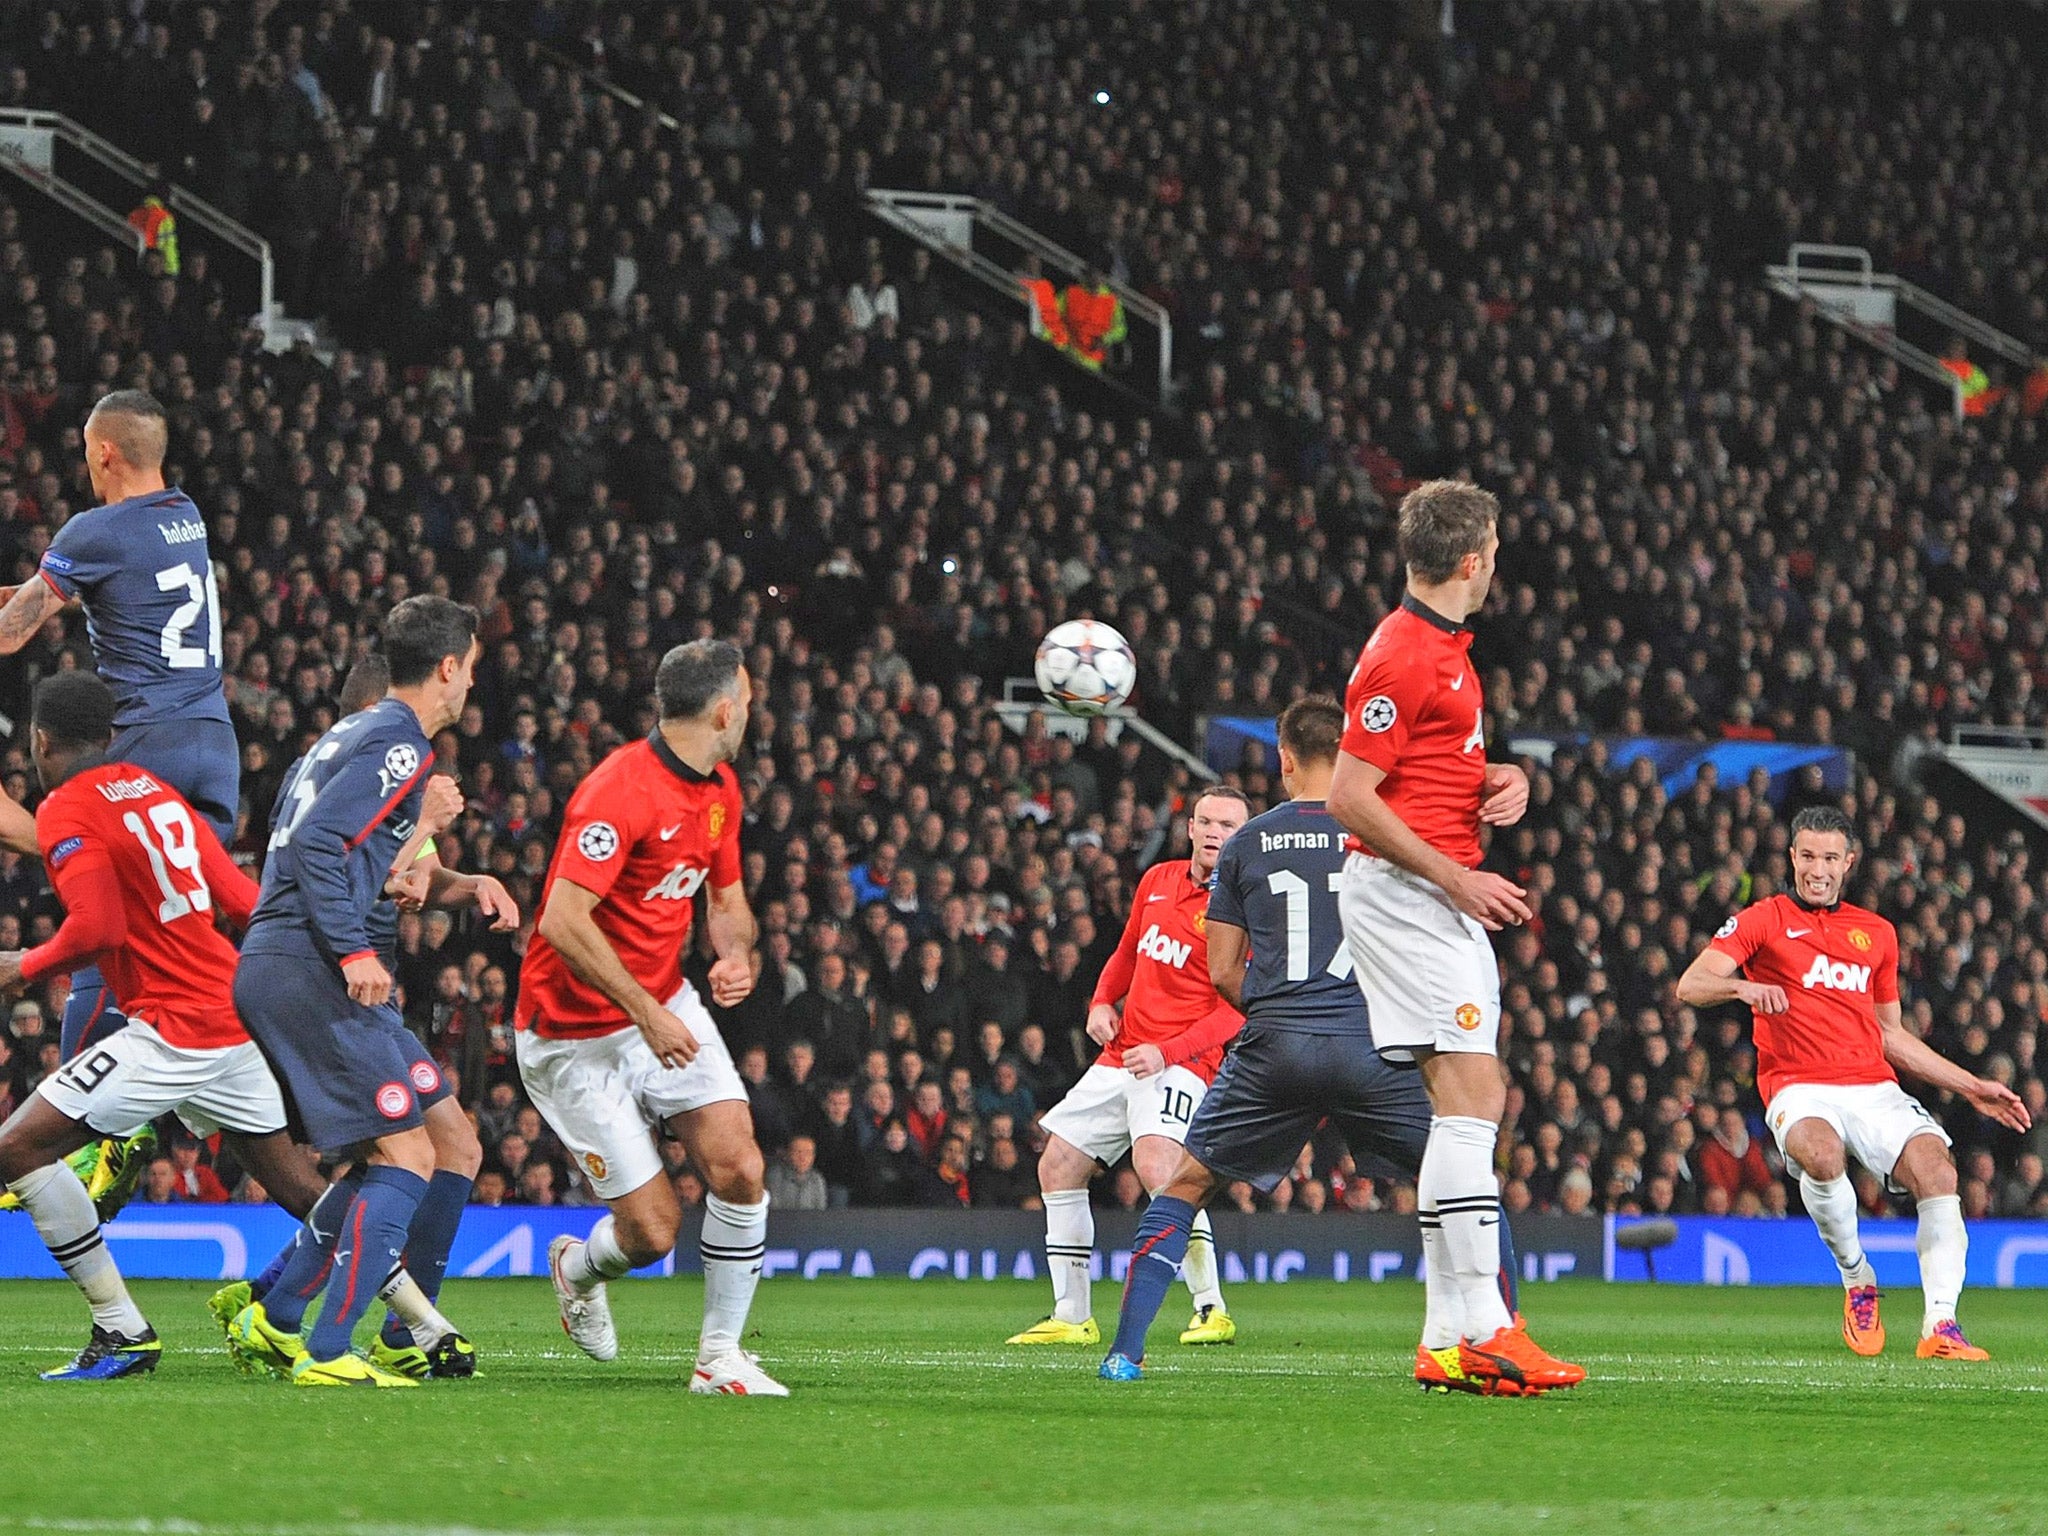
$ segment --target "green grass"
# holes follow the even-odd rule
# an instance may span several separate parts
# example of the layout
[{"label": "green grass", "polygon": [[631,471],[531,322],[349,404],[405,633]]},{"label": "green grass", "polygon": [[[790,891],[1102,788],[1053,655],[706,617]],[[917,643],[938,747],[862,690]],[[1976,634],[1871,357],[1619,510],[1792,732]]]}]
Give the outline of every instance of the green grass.
[{"label": "green grass", "polygon": [[[210,1286],[147,1282],[134,1288],[168,1345],[156,1377],[98,1387],[45,1386],[33,1377],[83,1340],[84,1310],[68,1285],[9,1283],[0,1302],[0,1527],[93,1532],[267,1533],[492,1531],[1101,1532],[1459,1531],[1916,1533],[2048,1530],[2048,1306],[2026,1293],[1967,1295],[1965,1321],[1997,1358],[1988,1366],[1943,1366],[1913,1358],[1919,1296],[1904,1291],[1889,1303],[1892,1351],[1876,1362],[1849,1357],[1836,1336],[1838,1297],[1826,1291],[1531,1287],[1524,1300],[1539,1338],[1592,1370],[1581,1390],[1533,1401],[1424,1397],[1407,1380],[1421,1304],[1419,1287],[1317,1284],[1236,1288],[1243,1342],[1229,1349],[1183,1350],[1171,1341],[1183,1294],[1155,1330],[1148,1381],[1120,1388],[1094,1379],[1098,1351],[1004,1350],[999,1339],[1044,1311],[1042,1285],[872,1281],[772,1282],[761,1289],[753,1345],[796,1393],[788,1402],[689,1398],[699,1285],[681,1280],[614,1285],[622,1355],[599,1366],[567,1344],[542,1281],[451,1284],[444,1305],[480,1342],[486,1375],[406,1393],[310,1393],[234,1375],[203,1310]],[[1101,1286],[1098,1316],[1112,1317],[1117,1288]]]}]

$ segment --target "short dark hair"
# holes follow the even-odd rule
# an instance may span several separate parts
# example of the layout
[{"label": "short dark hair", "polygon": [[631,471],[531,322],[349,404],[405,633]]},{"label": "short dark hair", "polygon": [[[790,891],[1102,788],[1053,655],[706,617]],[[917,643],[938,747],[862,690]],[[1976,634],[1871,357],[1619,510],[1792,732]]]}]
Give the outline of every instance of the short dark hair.
[{"label": "short dark hair", "polygon": [[716,700],[735,689],[744,658],[738,645],[728,640],[704,639],[675,646],[662,657],[656,676],[656,696],[662,720],[692,720],[700,717]]},{"label": "short dark hair", "polygon": [[1410,573],[1427,584],[1451,580],[1464,556],[1482,551],[1498,520],[1498,500],[1489,492],[1468,482],[1430,479],[1407,493],[1400,505],[1397,540],[1401,558]]},{"label": "short dark hair", "polygon": [[168,419],[161,403],[146,390],[124,389],[111,392],[98,400],[86,419],[100,435],[113,442],[125,461],[139,470],[159,469],[167,451]]},{"label": "short dark hair", "polygon": [[342,685],[338,700],[339,713],[345,717],[369,707],[384,697],[391,686],[391,670],[387,658],[380,653],[372,653],[357,662],[349,671]]},{"label": "short dark hair", "polygon": [[1328,696],[1312,695],[1293,702],[1281,715],[1278,722],[1279,741],[1297,760],[1308,763],[1335,762],[1344,727],[1344,712],[1342,706]]},{"label": "short dark hair", "polygon": [[79,669],[54,673],[39,682],[33,695],[32,716],[34,726],[42,730],[54,743],[75,748],[103,748],[112,740],[115,698],[108,685],[94,671]]},{"label": "short dark hair", "polygon": [[1852,820],[1838,808],[1830,805],[1809,806],[1796,814],[1791,823],[1791,839],[1795,840],[1800,833],[1808,832],[1820,835],[1838,834],[1844,837],[1850,850],[1854,851],[1858,846],[1858,840]]},{"label": "short dark hair", "polygon": [[1241,790],[1235,787],[1221,784],[1213,784],[1204,787],[1195,794],[1188,804],[1188,812],[1191,817],[1204,799],[1211,798],[1221,798],[1235,801],[1243,805],[1248,815],[1251,809],[1249,797]]},{"label": "short dark hair", "polygon": [[423,595],[407,598],[391,610],[383,625],[383,649],[392,687],[412,687],[426,681],[447,657],[467,657],[481,622],[475,609],[439,596]]}]

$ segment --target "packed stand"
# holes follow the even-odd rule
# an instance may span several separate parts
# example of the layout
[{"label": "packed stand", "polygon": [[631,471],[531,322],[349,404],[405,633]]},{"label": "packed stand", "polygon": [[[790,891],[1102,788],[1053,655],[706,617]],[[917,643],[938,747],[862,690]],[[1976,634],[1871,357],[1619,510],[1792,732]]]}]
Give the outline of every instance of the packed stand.
[{"label": "packed stand", "polygon": [[[1507,13],[1508,52],[1427,48],[1275,1],[1271,12],[1186,12],[1144,7],[1090,59],[1074,2],[1014,28],[1009,6],[950,6],[935,59],[926,7],[534,7],[502,12],[146,7],[152,25],[16,21],[9,91],[86,115],[108,109],[80,82],[167,53],[219,137],[173,157],[198,188],[277,225],[296,304],[330,314],[347,346],[333,365],[253,350],[205,269],[140,284],[113,253],[41,263],[0,215],[0,355],[13,479],[0,493],[21,571],[84,489],[69,432],[99,388],[144,381],[173,408],[175,456],[230,570],[228,648],[253,858],[283,770],[329,719],[338,676],[397,597],[437,589],[479,605],[491,640],[473,710],[441,744],[473,802],[443,856],[503,876],[529,915],[565,795],[605,749],[649,728],[652,662],[674,641],[719,632],[746,644],[760,692],[748,768],[747,885],[764,922],[761,988],[724,1024],[749,1083],[779,1202],[1015,1205],[1034,1198],[1032,1124],[1085,1063],[1076,1031],[1138,870],[1174,848],[1182,772],[1098,730],[1079,748],[1007,729],[990,705],[1050,623],[1087,611],[1114,619],[1140,650],[1146,716],[1183,741],[1200,713],[1270,713],[1308,687],[1335,688],[1397,587],[1389,508],[1415,476],[1469,469],[1505,502],[1500,589],[1478,629],[1497,741],[1513,730],[1775,734],[1854,747],[1867,888],[1900,923],[1913,1011],[1938,1040],[2042,1096],[2034,1049],[2048,973],[2042,885],[2024,854],[1953,826],[1891,771],[1959,718],[2035,722],[2047,454],[2017,398],[1963,429],[1840,334],[1761,298],[1754,267],[1791,237],[1838,235],[1844,167],[1809,189],[1789,149],[1824,99],[1835,135],[1905,98],[1957,133],[1938,87],[1973,51],[1915,42],[1924,70],[1896,81],[1874,36],[1861,95],[1819,39],[1738,40],[1678,10]],[[1679,1009],[1669,983],[1726,913],[1782,875],[1782,809],[1741,785],[1679,798],[1565,755],[1495,859],[1543,893],[1540,923],[1502,943],[1518,1094],[1504,1153],[1511,1203],[1558,1209],[1783,1207],[1734,1021]],[[936,185],[991,194],[1168,302],[1191,349],[1191,450],[1038,388],[1022,314],[990,320],[944,297],[925,257],[884,247],[853,209],[864,184]],[[479,1199],[588,1198],[518,1087],[507,1034],[522,934],[500,939],[436,915],[401,930],[407,1012],[451,1070],[492,1151]],[[1956,1124],[1969,1201],[2003,1211],[2035,1205],[2041,1153]],[[1278,1204],[1401,1209],[1409,1195],[1316,1146]],[[1924,252],[1959,284],[2026,285],[2029,258],[1988,237]],[[606,67],[681,121],[673,132],[593,89],[531,40]],[[36,872],[0,859],[0,929],[51,920]],[[18,1094],[49,1064],[27,1007],[16,1007],[10,1071]],[[83,645],[51,634],[5,687],[14,716],[30,678]],[[1316,158],[1267,126],[1330,117]],[[2017,101],[2038,102],[2025,54],[1997,65]],[[1135,1206],[1143,1192],[1123,1169],[1101,1196]],[[1769,220],[1736,192],[1770,185]]]}]

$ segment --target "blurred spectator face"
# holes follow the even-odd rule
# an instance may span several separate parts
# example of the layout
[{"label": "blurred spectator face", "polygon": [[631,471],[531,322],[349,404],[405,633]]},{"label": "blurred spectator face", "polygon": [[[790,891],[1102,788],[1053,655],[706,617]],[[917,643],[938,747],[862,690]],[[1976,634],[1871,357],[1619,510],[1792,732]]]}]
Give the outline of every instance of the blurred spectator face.
[{"label": "blurred spectator face", "polygon": [[939,1087],[934,1081],[924,1081],[916,1087],[913,1097],[914,1110],[926,1120],[935,1120],[945,1112]]},{"label": "blurred spectator face", "polygon": [[744,1080],[751,1085],[758,1086],[766,1082],[768,1075],[768,1057],[766,1049],[760,1046],[751,1046],[743,1053],[740,1062],[740,1071]]},{"label": "blurred spectator face", "polygon": [[816,1165],[816,1146],[811,1137],[800,1135],[793,1138],[786,1149],[786,1157],[792,1171],[799,1176],[808,1175]]},{"label": "blurred spectator face", "polygon": [[[835,1127],[845,1125],[850,1117],[852,1109],[852,1095],[848,1089],[842,1086],[831,1088],[824,1097],[822,1108],[827,1121]],[[765,1053],[763,1053],[763,1068],[765,1076]]]},{"label": "blurred spectator face", "polygon": [[869,1084],[863,1099],[863,1105],[870,1116],[878,1120],[885,1120],[893,1112],[895,1096],[891,1085],[886,1081],[876,1081]]},{"label": "blurred spectator face", "polygon": [[506,1193],[506,1181],[502,1172],[495,1168],[487,1168],[479,1172],[472,1191],[472,1203],[490,1206],[496,1206],[503,1203]]},{"label": "blurred spectator face", "polygon": [[1590,1212],[1594,1192],[1591,1178],[1584,1170],[1574,1169],[1567,1173],[1561,1183],[1559,1203],[1561,1211],[1568,1215],[1584,1215]]},{"label": "blurred spectator face", "polygon": [[705,1187],[699,1176],[692,1170],[686,1168],[675,1176],[673,1183],[679,1201],[686,1210],[702,1206],[705,1196]]},{"label": "blurred spectator face", "polygon": [[787,1067],[792,1081],[801,1084],[807,1082],[815,1063],[815,1052],[808,1044],[797,1042],[791,1045],[787,1053]]},{"label": "blurred spectator face", "polygon": [[149,1203],[162,1204],[173,1200],[177,1186],[178,1174],[176,1166],[171,1158],[159,1156],[151,1161],[146,1174],[144,1199]]},{"label": "blurred spectator face", "polygon": [[555,1172],[552,1163],[536,1162],[525,1168],[519,1179],[520,1197],[522,1203],[544,1206],[550,1206],[556,1203]]},{"label": "blurred spectator face", "polygon": [[1003,1031],[1000,1025],[992,1021],[982,1023],[978,1032],[978,1045],[984,1057],[993,1060],[1002,1054],[1005,1042]]}]

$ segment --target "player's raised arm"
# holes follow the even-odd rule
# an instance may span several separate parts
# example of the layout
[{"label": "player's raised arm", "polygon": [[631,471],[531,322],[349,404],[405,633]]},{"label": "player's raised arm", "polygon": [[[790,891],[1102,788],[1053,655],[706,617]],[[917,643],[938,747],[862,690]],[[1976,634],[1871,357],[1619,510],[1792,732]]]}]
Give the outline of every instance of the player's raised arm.
[{"label": "player's raised arm", "polygon": [[538,931],[580,981],[601,991],[640,1030],[658,1059],[668,1066],[685,1066],[697,1055],[698,1043],[692,1031],[632,976],[596,923],[594,914],[604,895],[557,875],[538,923]]},{"label": "player's raised arm", "polygon": [[0,655],[10,655],[18,652],[29,643],[49,619],[64,607],[65,599],[45,580],[38,578],[14,589],[4,608],[0,608]]}]

